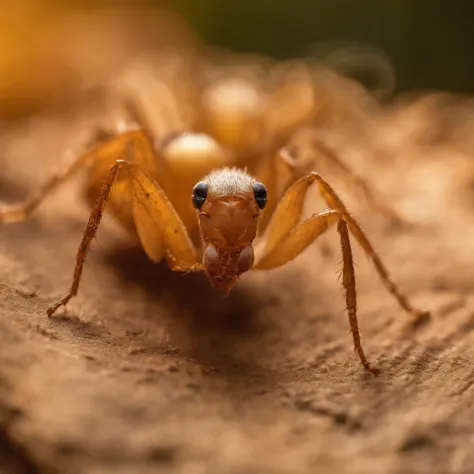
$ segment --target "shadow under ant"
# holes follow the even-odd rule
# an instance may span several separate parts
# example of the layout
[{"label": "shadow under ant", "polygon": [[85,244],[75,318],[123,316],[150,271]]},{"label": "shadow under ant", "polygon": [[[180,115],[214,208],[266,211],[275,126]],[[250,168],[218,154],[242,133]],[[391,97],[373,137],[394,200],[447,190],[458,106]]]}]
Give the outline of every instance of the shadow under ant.
[{"label": "shadow under ant", "polygon": [[[146,292],[151,301],[157,301],[164,310],[153,316],[160,319],[166,328],[169,337],[168,342],[180,352],[202,363],[226,367],[225,372],[234,371],[242,372],[242,367],[256,364],[249,354],[256,352],[265,353],[264,335],[267,326],[259,316],[259,308],[262,303],[262,298],[258,296],[258,291],[248,285],[237,284],[228,295],[212,287],[203,272],[186,274],[171,271],[165,261],[156,264],[148,258],[141,247],[130,245],[110,248],[104,252],[101,258],[113,267],[125,285],[132,283],[140,285]],[[141,350],[140,354],[156,352],[156,346]]]}]

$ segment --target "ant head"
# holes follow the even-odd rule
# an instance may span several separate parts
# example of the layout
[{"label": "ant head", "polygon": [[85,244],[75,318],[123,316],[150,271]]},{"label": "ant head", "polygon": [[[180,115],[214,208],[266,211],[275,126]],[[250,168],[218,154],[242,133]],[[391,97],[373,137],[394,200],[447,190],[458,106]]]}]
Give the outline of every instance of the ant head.
[{"label": "ant head", "polygon": [[252,267],[254,260],[253,242],[257,234],[258,224],[260,215],[267,202],[267,192],[264,185],[255,181],[248,173],[237,169],[223,168],[213,172],[194,186],[192,200],[197,210],[201,235],[204,245],[203,261],[207,274],[213,285],[229,289],[240,275]]}]

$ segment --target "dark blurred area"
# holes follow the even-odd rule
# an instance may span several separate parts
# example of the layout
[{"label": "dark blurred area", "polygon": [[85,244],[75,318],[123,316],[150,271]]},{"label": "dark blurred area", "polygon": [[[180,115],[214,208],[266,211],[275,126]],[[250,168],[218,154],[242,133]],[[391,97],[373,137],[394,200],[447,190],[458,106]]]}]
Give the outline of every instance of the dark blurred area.
[{"label": "dark blurred area", "polygon": [[310,57],[323,62],[333,69],[361,82],[379,98],[390,98],[394,92],[410,90],[445,90],[470,94],[474,89],[474,58],[471,52],[474,36],[470,20],[474,17],[474,4],[468,1],[446,2],[413,1],[339,0],[312,1],[308,0],[235,0],[224,2],[213,0],[144,0],[137,2],[110,0],[61,2],[57,0],[22,0],[13,4],[3,2],[0,7],[0,118],[7,119],[22,117],[45,107],[81,99],[81,92],[94,90],[97,85],[105,83],[142,52],[161,50],[171,45],[189,51],[201,40],[206,44],[223,47],[238,52],[260,53],[278,59]]},{"label": "dark blurred area", "polygon": [[398,89],[428,88],[433,89],[445,89],[458,92],[474,92],[474,58],[472,51],[474,40],[473,20],[474,16],[474,4],[471,0],[441,1],[419,0],[356,0],[233,0],[224,2],[217,0],[178,0],[171,3],[195,25],[206,40],[240,50],[255,50],[280,58],[313,54],[322,46],[335,46],[339,43],[353,42],[366,44],[377,48],[387,55],[395,68]]}]

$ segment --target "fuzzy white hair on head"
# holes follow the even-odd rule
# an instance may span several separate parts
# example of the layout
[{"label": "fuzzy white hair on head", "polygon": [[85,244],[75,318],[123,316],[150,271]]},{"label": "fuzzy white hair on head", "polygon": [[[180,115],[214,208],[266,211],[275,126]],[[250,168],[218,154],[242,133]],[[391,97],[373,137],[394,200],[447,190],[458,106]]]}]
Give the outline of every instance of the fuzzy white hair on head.
[{"label": "fuzzy white hair on head", "polygon": [[252,187],[255,182],[254,178],[242,169],[234,168],[223,168],[212,171],[204,180],[209,185],[209,193],[215,196],[227,196],[247,194],[252,191]]}]

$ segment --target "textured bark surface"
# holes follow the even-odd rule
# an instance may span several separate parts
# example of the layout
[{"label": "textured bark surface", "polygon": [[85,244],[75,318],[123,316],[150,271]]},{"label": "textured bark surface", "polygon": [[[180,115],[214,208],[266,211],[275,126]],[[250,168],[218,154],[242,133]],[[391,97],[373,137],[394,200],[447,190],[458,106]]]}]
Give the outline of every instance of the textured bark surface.
[{"label": "textured bark surface", "polygon": [[[418,226],[396,230],[351,194],[344,195],[394,275],[418,306],[433,310],[432,321],[415,329],[385,290],[365,257],[354,243],[359,299],[359,318],[366,355],[383,371],[377,378],[365,372],[354,353],[338,274],[341,257],[335,228],[285,268],[245,275],[227,299],[211,289],[203,276],[174,274],[163,265],[153,265],[110,217],[106,218],[87,262],[79,296],[54,318],[47,319],[45,309],[69,288],[76,252],[88,215],[75,180],[61,189],[29,221],[0,228],[0,473],[14,473],[302,473],[474,473],[474,298],[472,294],[474,245],[472,175],[469,159],[446,148],[411,148],[382,161],[354,157],[351,164],[393,199],[393,206]],[[60,156],[71,124],[63,118],[36,123],[4,135],[1,199],[18,200],[45,179]],[[319,211],[324,205],[314,197],[308,208]]]}]

